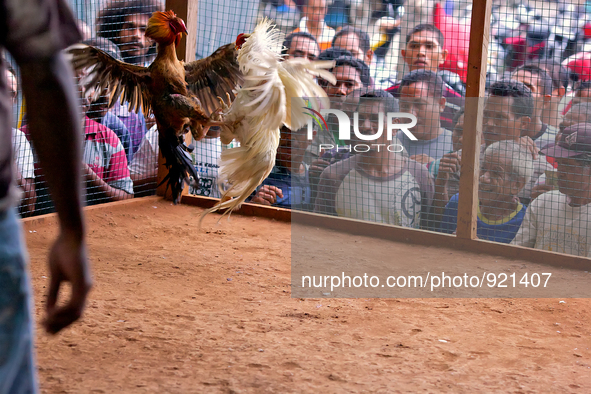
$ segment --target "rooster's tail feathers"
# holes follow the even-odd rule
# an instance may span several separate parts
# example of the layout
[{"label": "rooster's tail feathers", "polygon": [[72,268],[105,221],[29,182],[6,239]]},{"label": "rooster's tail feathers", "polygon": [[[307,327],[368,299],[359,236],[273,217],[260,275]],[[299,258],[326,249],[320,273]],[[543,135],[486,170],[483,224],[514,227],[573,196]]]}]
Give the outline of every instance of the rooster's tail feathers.
[{"label": "rooster's tail feathers", "polygon": [[279,142],[279,130],[267,131],[257,133],[239,147],[224,150],[221,155],[218,182],[221,187],[227,185],[227,190],[221,190],[223,194],[219,204],[203,212],[200,219],[200,223],[207,214],[221,210],[225,210],[223,216],[238,208],[267,177],[275,164],[276,148]]}]

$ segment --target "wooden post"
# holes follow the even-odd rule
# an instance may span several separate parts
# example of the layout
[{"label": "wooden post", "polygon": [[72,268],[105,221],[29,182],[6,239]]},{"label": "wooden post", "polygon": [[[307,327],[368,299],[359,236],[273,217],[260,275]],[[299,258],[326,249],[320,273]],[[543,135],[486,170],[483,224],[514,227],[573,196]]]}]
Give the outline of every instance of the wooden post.
[{"label": "wooden post", "polygon": [[492,0],[474,0],[473,3],[470,36],[464,123],[464,130],[461,160],[461,171],[459,191],[457,230],[457,237],[467,239],[477,239],[478,182],[480,162],[480,150],[482,130],[482,122],[485,91],[486,74]]},{"label": "wooden post", "polygon": [[[187,28],[188,34],[183,37],[179,45],[176,49],[178,59],[188,63],[195,60],[197,25],[198,21],[197,17],[198,7],[198,0],[166,0],[165,10],[172,10],[179,17],[184,20]],[[158,167],[158,177],[157,175],[158,184],[160,184],[167,174],[167,170],[164,164],[164,157],[159,152]],[[171,194],[169,189],[167,194],[166,191],[167,185],[164,183],[157,188],[157,195],[162,196],[171,200]],[[190,144],[192,140],[190,133],[185,134],[185,140],[186,146]],[[188,195],[188,185],[186,185],[182,192],[182,195]]]}]

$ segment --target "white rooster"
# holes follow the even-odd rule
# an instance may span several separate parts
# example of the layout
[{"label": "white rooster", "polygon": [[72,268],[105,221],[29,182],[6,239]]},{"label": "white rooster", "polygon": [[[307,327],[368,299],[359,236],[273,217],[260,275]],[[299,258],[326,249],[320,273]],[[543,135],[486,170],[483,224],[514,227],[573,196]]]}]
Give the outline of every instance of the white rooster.
[{"label": "white rooster", "polygon": [[240,206],[267,177],[275,164],[275,157],[280,137],[280,128],[283,124],[294,131],[306,126],[309,118],[304,107],[318,111],[322,108],[328,108],[330,104],[325,92],[315,82],[314,77],[320,77],[335,85],[336,78],[327,70],[334,66],[334,61],[312,61],[302,58],[284,60],[281,55],[283,35],[268,19],[264,19],[255,28],[252,34],[240,34],[235,43],[238,53],[237,57],[240,69],[244,77],[244,83],[236,93],[236,98],[230,107],[220,99],[225,110],[223,115],[226,126],[222,127],[221,142],[228,145],[235,138],[241,146],[224,150],[221,155],[218,182],[221,191],[223,195],[220,203],[202,214],[201,220],[209,213],[225,208],[227,213]]}]

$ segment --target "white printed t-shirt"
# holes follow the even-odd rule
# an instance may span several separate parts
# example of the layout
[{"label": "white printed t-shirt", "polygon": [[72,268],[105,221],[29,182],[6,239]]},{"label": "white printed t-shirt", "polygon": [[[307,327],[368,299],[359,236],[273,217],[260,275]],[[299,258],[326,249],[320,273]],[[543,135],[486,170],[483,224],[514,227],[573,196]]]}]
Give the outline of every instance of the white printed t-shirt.
[{"label": "white printed t-shirt", "polygon": [[544,250],[581,256],[591,257],[591,233],[588,228],[591,217],[590,204],[579,207],[571,207],[568,203],[567,196],[556,190],[541,195],[533,201],[527,210],[522,225],[511,244]]},{"label": "white printed t-shirt", "polygon": [[208,197],[220,198],[221,196],[217,183],[219,166],[218,162],[221,154],[222,146],[219,138],[205,138],[195,143],[195,149],[193,153],[194,157],[194,166],[200,178],[198,187],[190,187],[190,194]]}]

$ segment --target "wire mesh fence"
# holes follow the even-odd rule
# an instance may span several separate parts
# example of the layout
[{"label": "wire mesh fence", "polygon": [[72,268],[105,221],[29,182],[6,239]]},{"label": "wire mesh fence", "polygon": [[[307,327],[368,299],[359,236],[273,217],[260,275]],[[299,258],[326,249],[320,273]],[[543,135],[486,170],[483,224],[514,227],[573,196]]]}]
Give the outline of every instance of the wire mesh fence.
[{"label": "wire mesh fence", "polygon": [[[464,135],[476,131],[464,129],[464,110],[469,100],[480,100],[484,111],[480,153],[477,234],[482,239],[590,257],[588,205],[591,200],[591,110],[591,59],[588,46],[591,35],[591,11],[588,2],[492,1],[485,97],[465,98],[472,2],[456,0],[439,1],[429,0],[332,0],[204,1],[199,2],[196,48],[197,59],[208,56],[220,46],[234,41],[239,33],[251,31],[263,17],[271,18],[285,35],[283,54],[286,59],[333,60],[336,85],[318,78],[332,105],[310,120],[308,127],[298,130],[281,129],[281,140],[274,169],[248,200],[255,203],[451,234],[456,233]],[[104,95],[92,98],[81,94],[86,194],[88,205],[155,194],[158,170],[158,132],[151,114],[131,110],[124,101],[111,106]],[[140,0],[70,1],[85,36],[85,43],[102,49],[116,59],[147,67],[156,57],[156,45],[144,35],[148,18],[155,10],[165,10],[165,1]],[[18,68],[7,71],[14,100],[14,147],[18,184],[24,192],[19,209],[23,216],[49,213],[53,208],[33,147],[28,140],[26,106],[20,90]],[[189,194],[219,198],[218,173],[220,152],[233,146],[223,146],[214,127],[205,139],[194,142],[190,155],[200,179],[192,183]]]}]

